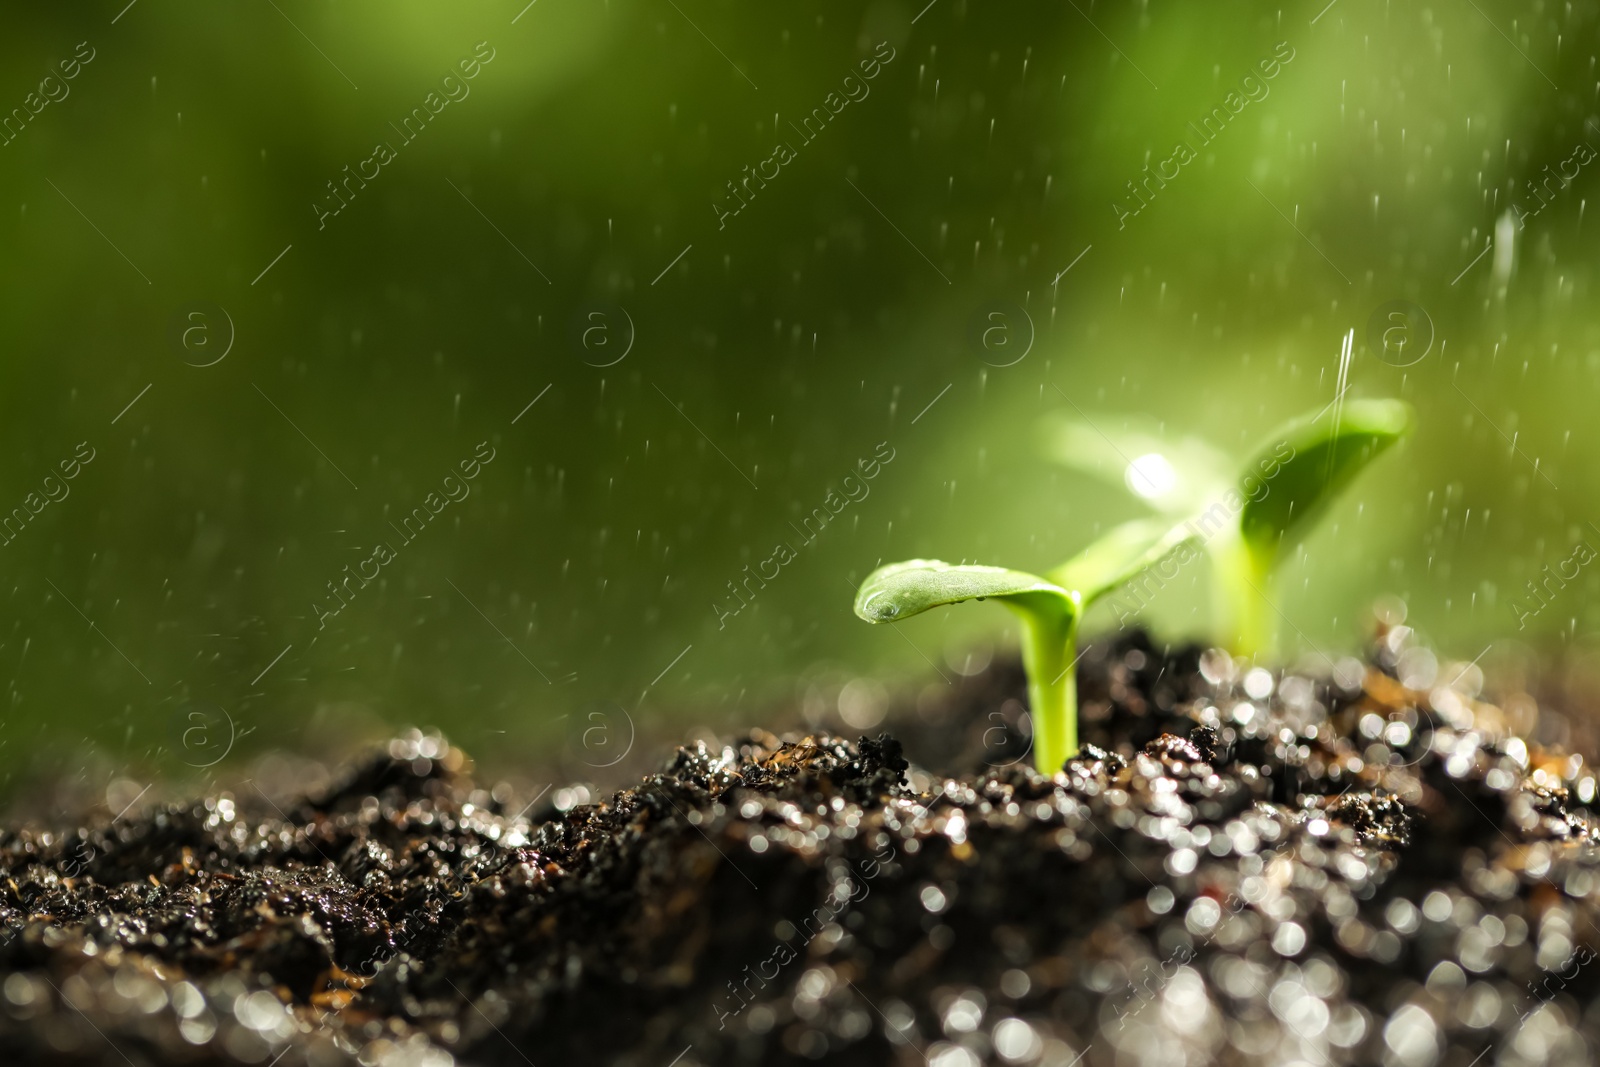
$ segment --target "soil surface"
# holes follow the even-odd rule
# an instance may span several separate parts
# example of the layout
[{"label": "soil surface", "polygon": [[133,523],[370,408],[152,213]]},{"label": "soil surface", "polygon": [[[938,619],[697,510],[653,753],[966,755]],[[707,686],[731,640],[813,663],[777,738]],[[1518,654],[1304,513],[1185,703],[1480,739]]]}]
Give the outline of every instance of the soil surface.
[{"label": "soil surface", "polygon": [[[1473,671],[1418,692],[1398,680],[1409,637],[1402,627],[1379,636],[1365,669],[1325,676],[1247,671],[1217,652],[1154,649],[1141,637],[1095,649],[1080,668],[1086,750],[1053,779],[1032,772],[1019,734],[1021,673],[1001,664],[896,739],[753,736],[723,751],[679,749],[658,772],[601,803],[570,806],[474,784],[467,759],[440,737],[409,733],[317,795],[273,801],[249,787],[112,821],[0,830],[0,1062],[68,1064],[616,1064],[652,1067],[755,1063],[1113,1065],[1386,1063],[1412,1067],[1595,1062],[1600,1036],[1597,827],[1588,810],[1596,784],[1586,761],[1513,736],[1501,706],[1476,696]],[[946,777],[908,766],[907,756],[963,774]]]}]

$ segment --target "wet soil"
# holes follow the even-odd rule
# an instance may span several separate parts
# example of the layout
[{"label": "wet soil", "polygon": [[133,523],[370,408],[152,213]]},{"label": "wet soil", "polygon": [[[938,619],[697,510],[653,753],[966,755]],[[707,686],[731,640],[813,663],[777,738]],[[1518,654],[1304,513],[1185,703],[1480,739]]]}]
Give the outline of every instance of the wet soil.
[{"label": "wet soil", "polygon": [[1503,707],[1477,694],[1475,671],[1414,690],[1399,679],[1408,635],[1382,633],[1363,670],[1269,675],[1197,648],[1156,650],[1141,636],[1095,649],[1080,668],[1086,750],[1052,779],[1028,767],[1016,666],[1000,664],[892,738],[751,735],[737,747],[678,749],[655,774],[599,803],[570,806],[473,782],[470,761],[441,737],[407,733],[316,795],[272,800],[248,787],[117,819],[0,829],[0,1062],[67,1064],[618,1064],[654,1067],[752,1063],[931,1064],[1432,1064],[1591,1063],[1600,1039],[1595,790],[1588,762],[1511,734]]}]

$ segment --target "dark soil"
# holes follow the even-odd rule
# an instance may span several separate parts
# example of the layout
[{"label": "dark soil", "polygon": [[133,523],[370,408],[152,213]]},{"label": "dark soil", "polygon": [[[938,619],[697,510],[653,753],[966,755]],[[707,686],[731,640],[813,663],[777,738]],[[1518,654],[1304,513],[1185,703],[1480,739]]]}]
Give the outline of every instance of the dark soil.
[{"label": "dark soil", "polygon": [[[662,771],[604,802],[561,811],[470,782],[465,758],[438,737],[400,739],[324,794],[275,805],[248,789],[88,828],[0,830],[0,1063],[497,1064],[718,1064],[822,1061],[847,1064],[1390,1064],[1591,1063],[1600,1039],[1596,856],[1592,772],[1582,760],[1511,737],[1498,707],[1447,688],[1409,691],[1393,675],[1400,639],[1388,634],[1351,690],[1311,675],[1235,678],[1233,664],[1191,648],[1161,655],[1140,637],[1095,651],[1082,665],[1086,752],[1052,781],[1030,771],[1022,739],[996,727],[1019,712],[1020,674],[1006,665],[975,681],[912,741],[754,735],[734,750],[679,750]],[[907,755],[969,771],[913,792]]]}]

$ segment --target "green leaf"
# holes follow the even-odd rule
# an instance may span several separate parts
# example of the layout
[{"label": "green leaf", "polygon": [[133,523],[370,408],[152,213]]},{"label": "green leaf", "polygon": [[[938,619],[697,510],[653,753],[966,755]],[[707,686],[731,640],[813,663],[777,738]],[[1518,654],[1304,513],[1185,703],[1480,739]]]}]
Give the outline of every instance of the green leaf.
[{"label": "green leaf", "polygon": [[1239,490],[1245,498],[1237,526],[1258,574],[1266,574],[1282,553],[1303,538],[1330,503],[1369,463],[1401,439],[1414,422],[1410,406],[1398,400],[1354,400],[1314,416],[1304,416],[1279,428],[1240,478]]},{"label": "green leaf", "polygon": [[938,560],[912,560],[883,566],[867,577],[858,590],[854,608],[859,617],[873,623],[898,621],[939,606],[989,598],[1013,600],[1031,609],[1077,614],[1077,597],[1033,574],[996,567],[976,565],[952,565]]},{"label": "green leaf", "polygon": [[1166,520],[1144,519],[1122,524],[1103,536],[1072,559],[1049,572],[1048,577],[1060,586],[1078,593],[1085,608],[1096,599],[1121,586],[1180,549],[1187,542],[1197,540],[1197,536],[1187,524],[1175,526]]},{"label": "green leaf", "polygon": [[1139,416],[1106,417],[1092,424],[1056,413],[1041,421],[1040,438],[1044,454],[1060,464],[1125,490],[1150,507],[1164,514],[1187,515],[1228,489],[1235,460],[1201,439],[1189,435],[1175,440],[1157,421]]}]

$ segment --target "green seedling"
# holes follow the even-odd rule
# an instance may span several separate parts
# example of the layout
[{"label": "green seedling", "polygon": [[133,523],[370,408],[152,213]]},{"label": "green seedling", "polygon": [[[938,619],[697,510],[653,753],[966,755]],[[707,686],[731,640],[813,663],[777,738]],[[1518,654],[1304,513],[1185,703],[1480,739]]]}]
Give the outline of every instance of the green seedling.
[{"label": "green seedling", "polygon": [[[1272,573],[1287,551],[1302,541],[1332,502],[1370,463],[1408,433],[1414,420],[1410,406],[1397,400],[1359,400],[1348,403],[1337,422],[1305,415],[1279,428],[1241,481],[1249,482],[1254,472],[1270,469],[1270,459],[1279,461],[1275,477],[1261,480],[1267,491],[1246,497],[1224,536],[1209,541],[1223,595],[1232,605],[1235,631],[1233,645],[1243,655],[1257,655],[1272,648],[1271,602],[1267,598]],[[1287,458],[1278,458],[1277,451],[1287,450]]]},{"label": "green seedling", "polygon": [[1015,612],[1022,624],[1022,650],[1034,730],[1034,763],[1043,774],[1053,774],[1078,750],[1075,670],[1078,624],[1092,604],[1175,556],[1185,564],[1200,544],[1212,555],[1222,594],[1233,606],[1236,648],[1254,654],[1271,638],[1263,588],[1284,551],[1300,541],[1332,500],[1368,463],[1407,433],[1412,421],[1411,408],[1397,400],[1351,401],[1334,419],[1304,416],[1282,426],[1237,479],[1221,478],[1219,454],[1202,445],[1184,448],[1185,477],[1161,453],[1141,448],[1154,438],[1124,440],[1141,458],[1133,460],[1109,437],[1102,440],[1124,461],[1128,487],[1166,513],[1164,518],[1137,520],[1117,527],[1071,559],[1043,575],[998,567],[916,559],[879,567],[860,585],[855,602],[856,615],[872,623],[897,622],[945,604],[994,599]]},{"label": "green seedling", "polygon": [[933,608],[973,600],[996,599],[1021,619],[1023,661],[1028,680],[1035,764],[1043,774],[1054,774],[1078,749],[1074,650],[1079,622],[1085,610],[1095,601],[1177,551],[1194,536],[1186,529],[1155,520],[1139,520],[1120,526],[1070,560],[1043,576],[993,566],[955,565],[935,560],[913,560],[887,565],[873,572],[861,585],[854,604],[857,615],[870,622],[897,622]]},{"label": "green seedling", "polygon": [[[1218,600],[1227,605],[1231,619],[1229,645],[1237,654],[1255,656],[1269,652],[1273,642],[1272,607],[1267,598],[1272,573],[1286,552],[1302,540],[1331,502],[1371,461],[1401,439],[1412,426],[1412,409],[1400,400],[1352,400],[1338,408],[1298,418],[1278,428],[1237,477],[1227,476],[1228,462],[1214,448],[1188,439],[1179,446],[1164,446],[1150,427],[1109,437],[1081,422],[1052,428],[1047,446],[1055,457],[1078,469],[1104,477],[1114,474],[1135,495],[1168,517],[1181,519],[1212,557]],[[1092,436],[1099,445],[1087,446]]]}]

